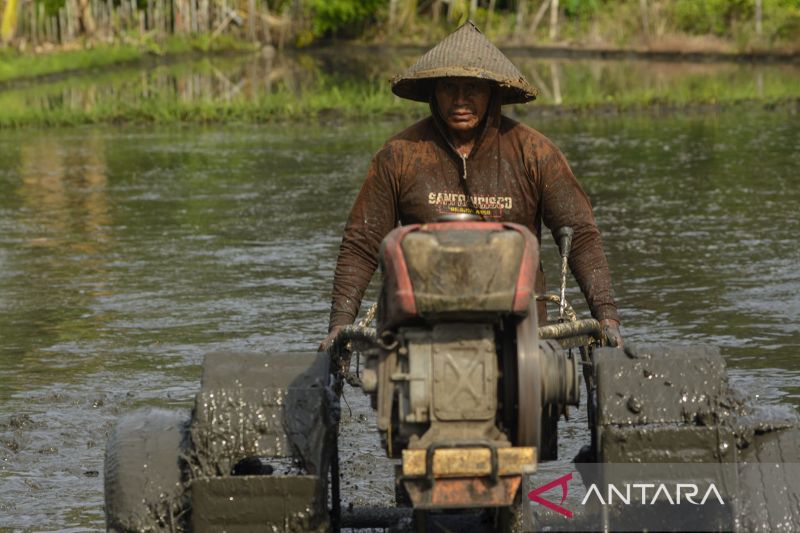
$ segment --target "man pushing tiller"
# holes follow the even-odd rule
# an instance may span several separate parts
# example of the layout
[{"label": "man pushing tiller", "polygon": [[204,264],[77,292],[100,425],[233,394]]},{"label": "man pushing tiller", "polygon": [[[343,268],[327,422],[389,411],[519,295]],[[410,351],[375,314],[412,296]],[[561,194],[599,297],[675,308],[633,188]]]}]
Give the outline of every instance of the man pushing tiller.
[{"label": "man pushing tiller", "polygon": [[[329,332],[319,349],[326,350],[341,328],[354,322],[364,293],[377,266],[380,242],[398,223],[402,225],[433,222],[445,215],[472,214],[486,221],[519,223],[527,228],[541,241],[542,222],[555,235],[563,226],[575,229],[569,265],[586,299],[593,317],[600,322],[611,345],[622,346],[617,309],[612,296],[609,269],[590,203],[560,150],[542,134],[501,114],[501,105],[533,101],[538,92],[500,50],[490,43],[470,21],[421,57],[405,74],[392,80],[392,92],[400,97],[430,104],[431,115],[389,139],[373,158],[365,180],[349,216],[343,236],[334,277]],[[536,294],[544,294],[544,276],[537,276]],[[538,302],[540,323],[547,320],[543,302]]]}]

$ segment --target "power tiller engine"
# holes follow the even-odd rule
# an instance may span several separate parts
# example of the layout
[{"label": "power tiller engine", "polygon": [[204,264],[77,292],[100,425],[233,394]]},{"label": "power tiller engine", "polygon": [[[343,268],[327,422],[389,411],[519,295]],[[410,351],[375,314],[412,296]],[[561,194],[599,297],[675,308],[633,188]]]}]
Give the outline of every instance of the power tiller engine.
[{"label": "power tiller engine", "polygon": [[397,474],[398,487],[416,509],[434,509],[511,506],[518,497],[522,475],[533,472],[539,459],[556,458],[556,422],[568,405],[579,405],[577,361],[554,341],[539,340],[535,301],[532,296],[539,263],[538,242],[529,230],[519,224],[461,221],[402,226],[385,237],[380,255],[383,282],[378,305],[376,346],[365,351],[366,362],[360,376],[361,385],[377,410],[377,425],[388,456],[403,459]]}]

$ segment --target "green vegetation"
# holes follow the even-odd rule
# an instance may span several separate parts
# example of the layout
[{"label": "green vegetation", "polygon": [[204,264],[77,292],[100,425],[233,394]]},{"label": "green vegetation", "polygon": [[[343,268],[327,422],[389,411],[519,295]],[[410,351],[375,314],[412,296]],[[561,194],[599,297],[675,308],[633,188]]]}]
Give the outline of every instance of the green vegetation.
[{"label": "green vegetation", "polygon": [[706,37],[717,40],[712,44],[727,51],[789,49],[797,51],[800,34],[800,0],[414,0],[255,0],[230,4],[227,0],[211,0],[191,4],[191,0],[138,0],[134,2],[93,0],[60,0],[31,0],[17,6],[18,0],[0,0],[3,16],[3,41],[17,46],[62,45],[79,42],[124,42],[132,36],[138,41],[152,39],[161,42],[170,36],[224,35],[265,44],[293,44],[302,46],[327,38],[375,40],[395,43],[412,41],[419,44],[429,44],[468,19],[476,21],[495,40],[523,44],[552,44],[637,47],[700,46],[685,40]]},{"label": "green vegetation", "polygon": [[362,0],[358,1],[348,0],[309,0],[308,7],[312,14],[312,31],[315,37],[323,36],[331,32],[342,32],[350,36],[356,36],[358,32],[364,32],[363,23],[372,20],[384,2],[380,0]]},{"label": "green vegetation", "polygon": [[334,87],[320,88],[303,96],[299,99],[289,91],[283,90],[251,100],[217,101],[208,100],[187,102],[176,101],[171,98],[154,98],[133,103],[115,102],[102,102],[87,109],[61,107],[54,109],[47,109],[10,105],[9,99],[0,97],[0,127],[75,125],[97,123],[150,123],[163,124],[186,123],[254,123],[294,120],[377,118],[391,116],[421,117],[426,109],[398,99],[385,91],[349,85]]},{"label": "green vegetation", "polygon": [[[257,55],[242,58],[206,59],[194,62],[164,65],[145,71],[133,68],[102,72],[0,91],[0,127],[68,125],[95,123],[254,123],[308,120],[371,120],[399,116],[412,120],[427,115],[428,106],[399,99],[388,90],[387,73],[400,70],[413,56],[398,64],[384,65],[376,58],[374,68],[385,75],[370,74],[351,56],[342,54],[341,61],[357,66],[351,74],[344,74],[326,58],[306,54],[268,61]],[[524,116],[542,113],[646,112],[652,109],[733,106],[782,106],[797,110],[800,69],[777,65],[754,66],[733,64],[701,65],[644,62],[550,61],[511,56],[525,74],[542,91],[537,102],[505,110],[512,115]]]},{"label": "green vegetation", "polygon": [[[669,5],[668,16],[673,21],[676,30],[695,35],[712,34],[719,37],[725,37],[739,40],[755,38],[756,25],[748,23],[756,17],[756,3],[752,0],[677,0]],[[762,32],[767,39],[777,40],[800,36],[800,3],[796,0],[762,0],[762,11],[770,15],[764,18]]]},{"label": "green vegetation", "polygon": [[[35,0],[22,3],[17,17],[4,17],[4,25],[14,23],[13,29],[5,29],[11,46],[0,47],[0,82],[70,71],[84,70],[138,61],[154,56],[256,49],[265,44],[304,46],[329,39],[430,45],[470,17],[499,45],[544,45],[733,53],[740,52],[800,52],[800,0],[560,0],[556,17],[550,17],[551,0],[355,0],[255,0],[256,12],[231,10],[223,0],[209,0],[189,23],[185,15],[189,0],[138,0],[134,2],[87,0],[83,9],[66,9],[66,0]],[[10,0],[0,0],[0,8],[6,15],[17,5]],[[68,14],[76,20],[61,24]]]},{"label": "green vegetation", "polygon": [[117,45],[95,50],[81,50],[67,51],[49,54],[35,55],[24,54],[13,51],[0,52],[0,82],[23,78],[33,77],[76,70],[85,70],[133,61],[141,58],[143,54],[139,47],[128,45]]},{"label": "green vegetation", "polygon": [[[20,3],[18,25],[8,32],[12,46],[0,47],[0,127],[107,122],[256,122],[337,117],[359,119],[390,115],[423,116],[428,109],[397,99],[390,93],[385,79],[403,70],[419,53],[403,57],[398,50],[381,51],[342,42],[432,44],[468,18],[474,20],[494,42],[523,49],[514,59],[528,79],[543,90],[538,103],[513,110],[521,116],[550,108],[583,112],[598,109],[636,110],[652,106],[737,105],[743,101],[769,105],[796,101],[800,78],[797,67],[733,65],[676,66],[669,63],[543,61],[523,48],[529,45],[720,53],[753,52],[800,53],[800,0],[559,0],[556,12],[553,0],[255,0],[255,11],[229,9],[226,0],[199,2],[193,18],[177,16],[192,0],[80,1],[81,9],[63,10],[77,0],[33,0]],[[259,50],[269,42],[285,52],[246,55],[241,52]],[[334,46],[316,48],[309,55],[296,52],[299,47],[332,42]],[[64,18],[68,12],[77,19],[56,26],[50,16]],[[0,0],[0,13],[9,14],[12,0]],[[213,53],[238,52],[222,61],[213,61]],[[177,56],[207,58],[201,62],[175,61]]]},{"label": "green vegetation", "polygon": [[0,50],[0,83],[19,79],[94,69],[116,65],[139,62],[153,56],[173,56],[190,55],[196,53],[243,52],[253,50],[253,43],[239,40],[229,37],[222,37],[212,40],[206,35],[189,38],[171,37],[161,43],[156,42],[151,39],[131,44],[94,45],[90,48],[58,51],[40,54],[26,54],[12,49]]},{"label": "green vegetation", "polygon": [[[302,104],[284,107],[269,105],[238,103],[202,103],[162,105],[155,103],[148,103],[135,106],[107,106],[95,108],[90,112],[67,110],[52,112],[31,111],[9,116],[0,116],[0,128],[27,127],[75,126],[93,124],[150,124],[163,125],[186,124],[248,124],[281,123],[297,120],[326,123],[341,121],[376,120],[404,117],[410,121],[424,118],[428,113],[427,108],[419,107],[412,109],[405,105],[391,104],[370,112],[356,105],[332,107],[342,101],[339,96],[326,96]],[[516,109],[509,114],[518,118],[532,117],[549,113],[584,115],[615,113],[631,113],[691,110],[707,111],[709,105],[722,109],[734,108],[749,109],[791,109],[797,112],[800,107],[800,100],[767,102],[756,99],[729,100],[706,102],[692,101],[683,103],[655,97],[647,101],[634,101],[598,103],[562,106],[546,105]]]}]

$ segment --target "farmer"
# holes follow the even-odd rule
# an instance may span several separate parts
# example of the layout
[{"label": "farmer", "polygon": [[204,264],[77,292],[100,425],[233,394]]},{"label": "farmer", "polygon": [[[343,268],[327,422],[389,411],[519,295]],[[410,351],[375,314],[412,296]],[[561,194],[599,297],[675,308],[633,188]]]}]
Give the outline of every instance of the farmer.
[{"label": "farmer", "polygon": [[[333,284],[329,334],[319,347],[326,350],[341,327],[354,323],[364,293],[377,266],[380,242],[396,225],[432,222],[444,214],[473,213],[488,221],[514,222],[525,226],[541,241],[542,223],[555,234],[564,225],[575,229],[569,265],[586,299],[593,317],[599,320],[611,345],[622,346],[617,309],[612,296],[609,270],[590,203],[559,149],[540,132],[501,115],[502,104],[524,103],[535,99],[537,92],[506,57],[469,21],[424,55],[405,74],[392,80],[392,92],[399,97],[430,104],[431,115],[389,139],[374,157],[348,219],[341,244]],[[541,270],[535,292],[544,294],[544,278]],[[539,302],[539,317],[545,317],[544,302]]]}]

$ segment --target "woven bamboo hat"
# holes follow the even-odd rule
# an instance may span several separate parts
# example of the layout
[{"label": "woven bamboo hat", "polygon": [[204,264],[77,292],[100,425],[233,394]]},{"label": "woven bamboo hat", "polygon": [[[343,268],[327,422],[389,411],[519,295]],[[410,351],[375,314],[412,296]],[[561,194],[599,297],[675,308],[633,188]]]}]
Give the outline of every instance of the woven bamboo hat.
[{"label": "woven bamboo hat", "polygon": [[426,53],[405,73],[394,78],[391,83],[392,92],[399,97],[422,102],[428,102],[431,94],[432,83],[436,78],[449,77],[472,77],[496,82],[501,90],[502,104],[523,103],[534,100],[539,91],[527,82],[521,73],[502,52],[489,41],[472,22],[468,21]]}]

